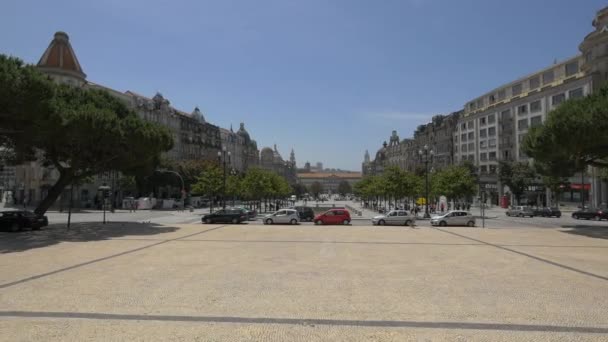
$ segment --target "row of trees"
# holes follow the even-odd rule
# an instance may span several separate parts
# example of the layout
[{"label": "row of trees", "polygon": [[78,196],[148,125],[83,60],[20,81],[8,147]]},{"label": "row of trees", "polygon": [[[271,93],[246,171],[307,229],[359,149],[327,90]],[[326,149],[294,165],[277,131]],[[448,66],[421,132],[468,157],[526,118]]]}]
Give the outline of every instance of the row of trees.
[{"label": "row of trees", "polygon": [[[411,201],[413,205],[416,199],[424,196],[425,192],[424,183],[424,176],[419,174],[409,172],[401,169],[396,166],[391,166],[386,168],[383,174],[378,176],[367,176],[354,186],[354,191],[356,195],[367,201],[379,203],[386,202],[398,204],[400,202]],[[466,200],[476,193],[477,181],[476,177],[470,167],[462,165],[453,165],[436,172],[430,174],[429,199],[429,203],[443,195],[450,201]]]},{"label": "row of trees", "polygon": [[32,65],[26,65],[17,58],[0,55],[0,147],[2,163],[17,164],[27,161],[40,160],[44,166],[52,167],[59,172],[59,178],[50,188],[47,195],[34,210],[41,215],[52,205],[67,186],[77,184],[90,177],[104,172],[117,171],[125,175],[138,175],[150,173],[157,167],[162,153],[171,149],[173,145],[172,135],[165,127],[143,120],[122,102],[104,91],[55,83],[48,76],[41,73]]}]

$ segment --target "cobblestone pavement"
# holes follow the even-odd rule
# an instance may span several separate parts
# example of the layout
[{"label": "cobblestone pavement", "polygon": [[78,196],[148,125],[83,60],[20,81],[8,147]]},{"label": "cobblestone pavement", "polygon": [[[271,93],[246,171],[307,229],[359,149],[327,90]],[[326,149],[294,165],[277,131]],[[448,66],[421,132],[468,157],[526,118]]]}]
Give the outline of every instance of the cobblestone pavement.
[{"label": "cobblestone pavement", "polygon": [[350,226],[344,227],[232,225],[174,225],[115,223],[103,226],[81,223],[67,231],[61,226],[51,226],[47,230],[14,234],[0,232],[0,341],[423,341],[607,341],[608,327],[608,231],[585,234],[575,229],[533,229],[421,228]]}]

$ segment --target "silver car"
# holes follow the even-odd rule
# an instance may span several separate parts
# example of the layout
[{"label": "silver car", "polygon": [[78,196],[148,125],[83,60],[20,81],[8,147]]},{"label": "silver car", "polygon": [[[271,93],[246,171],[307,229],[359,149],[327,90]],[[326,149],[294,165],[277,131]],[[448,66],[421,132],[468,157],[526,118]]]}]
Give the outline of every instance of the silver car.
[{"label": "silver car", "polygon": [[408,226],[414,224],[415,224],[416,217],[409,212],[405,210],[391,210],[385,215],[379,215],[372,218],[372,225],[404,225]]},{"label": "silver car", "polygon": [[509,216],[526,217],[524,216],[534,217],[534,212],[532,208],[531,207],[523,206],[514,206],[512,207],[506,211],[506,215]]},{"label": "silver car", "polygon": [[443,215],[431,217],[431,225],[436,226],[445,226],[450,225],[463,226],[465,225],[471,227],[475,226],[475,217],[471,214],[465,211],[450,211]]},{"label": "silver car", "polygon": [[297,224],[300,220],[297,210],[291,209],[281,209],[273,213],[265,216],[263,220],[264,224]]}]

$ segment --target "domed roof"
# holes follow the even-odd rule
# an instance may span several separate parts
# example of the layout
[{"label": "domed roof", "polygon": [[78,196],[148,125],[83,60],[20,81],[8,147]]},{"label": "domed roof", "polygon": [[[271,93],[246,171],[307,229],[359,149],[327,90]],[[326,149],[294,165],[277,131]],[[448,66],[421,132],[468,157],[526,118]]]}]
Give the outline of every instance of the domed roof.
[{"label": "domed roof", "polygon": [[83,81],[86,77],[86,75],[82,69],[69,41],[68,35],[64,32],[58,31],[38,62],[37,66],[44,71],[51,73],[57,73],[71,76]]},{"label": "domed roof", "polygon": [[196,120],[200,122],[204,123],[205,121],[204,117],[202,113],[198,107],[195,107],[192,113],[192,117]]}]

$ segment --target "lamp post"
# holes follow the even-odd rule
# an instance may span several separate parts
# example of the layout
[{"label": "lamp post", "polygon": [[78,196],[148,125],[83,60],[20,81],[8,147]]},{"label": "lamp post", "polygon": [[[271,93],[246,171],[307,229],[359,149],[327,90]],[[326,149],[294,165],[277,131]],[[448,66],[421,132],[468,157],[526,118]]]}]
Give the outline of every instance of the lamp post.
[{"label": "lamp post", "polygon": [[221,165],[223,162],[223,177],[222,198],[222,206],[225,211],[226,207],[225,196],[226,190],[226,176],[227,176],[226,172],[227,160],[229,165],[230,163],[231,152],[226,150],[226,146],[223,146],[221,151],[218,151],[218,161]]},{"label": "lamp post", "polygon": [[[233,189],[232,204],[233,208],[235,205],[236,189],[237,188]],[[237,175],[237,171],[233,168],[231,167],[230,171],[230,175],[234,177],[235,176]],[[234,178],[233,181],[235,181]]]},{"label": "lamp post", "polygon": [[432,163],[434,152],[432,149],[429,149],[428,145],[424,145],[423,149],[418,151],[420,159],[425,165],[425,209],[424,218],[430,218],[429,207],[428,200],[429,202],[429,163]]},{"label": "lamp post", "polygon": [[473,175],[476,179],[478,183],[479,191],[479,195],[480,213],[482,221],[482,228],[485,228],[485,190],[484,192],[482,188],[481,173],[480,171],[479,171],[473,173]]}]

